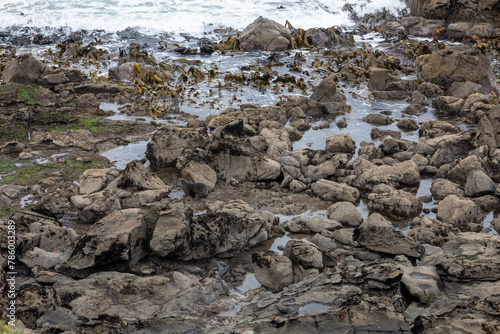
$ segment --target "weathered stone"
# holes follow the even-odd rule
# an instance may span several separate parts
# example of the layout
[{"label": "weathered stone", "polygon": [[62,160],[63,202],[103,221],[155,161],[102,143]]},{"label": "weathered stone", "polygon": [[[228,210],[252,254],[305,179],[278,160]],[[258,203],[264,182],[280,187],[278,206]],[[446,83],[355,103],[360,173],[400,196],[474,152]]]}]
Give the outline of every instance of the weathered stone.
[{"label": "weathered stone", "polygon": [[355,187],[365,190],[371,190],[376,185],[382,183],[389,185],[395,188],[404,185],[416,185],[420,183],[420,174],[417,165],[410,160],[390,166],[385,165],[379,166],[372,165],[360,172],[354,183]]},{"label": "weathered stone", "polygon": [[327,210],[327,216],[331,219],[340,222],[344,226],[358,227],[363,221],[362,217],[355,205],[350,202],[337,202],[329,207]]},{"label": "weathered stone", "polygon": [[341,228],[342,226],[339,222],[325,217],[317,216],[306,221],[306,226],[314,233],[319,233],[323,231],[324,230],[329,230],[329,231]]},{"label": "weathered stone", "polygon": [[390,74],[387,69],[378,68],[374,67],[370,67],[369,72],[369,76],[368,89],[375,91],[385,91],[388,84],[391,82],[397,81],[399,79],[395,76]]},{"label": "weathered stone", "polygon": [[462,226],[467,224],[472,223],[480,222],[483,218],[483,214],[481,210],[473,201],[466,199],[462,199],[454,195],[450,195],[440,201],[438,205],[437,218],[446,223],[452,224],[456,226]]},{"label": "weathered stone", "polygon": [[209,191],[213,191],[215,187],[217,180],[217,175],[215,171],[211,167],[204,163],[197,162],[191,161],[184,167],[181,173],[182,177],[193,181],[194,182],[203,183],[208,187]]},{"label": "weathered stone", "polygon": [[311,189],[315,195],[319,196],[321,199],[334,202],[341,201],[345,201],[355,203],[359,200],[360,194],[356,188],[349,186],[345,184],[339,183],[332,181],[321,179],[311,185]]},{"label": "weathered stone", "polygon": [[443,50],[438,51],[430,55],[424,55],[416,58],[418,78],[424,81],[428,81],[447,89],[456,81],[464,82],[469,81],[479,84],[484,87],[489,91],[496,92],[497,90],[493,77],[488,59],[479,50],[464,45],[452,46]]},{"label": "weathered stone", "polygon": [[316,234],[311,240],[311,242],[318,246],[321,251],[324,252],[326,251],[333,252],[337,247],[336,243],[330,238],[324,236],[320,234]]},{"label": "weathered stone", "polygon": [[440,279],[435,267],[425,266],[416,266],[414,267],[402,267],[404,273],[401,279],[401,283],[406,287],[411,295],[417,297],[421,303],[430,304],[441,294],[440,288]]},{"label": "weathered stone", "polygon": [[293,274],[292,263],[290,259],[273,251],[263,251],[252,254],[252,261],[255,277],[261,284],[275,292],[282,291],[284,287],[290,285],[293,281]]},{"label": "weathered stone", "polygon": [[469,197],[479,197],[484,195],[493,194],[495,193],[496,185],[488,176],[484,171],[480,170],[472,170],[469,174],[465,186],[465,195]]},{"label": "weathered stone", "polygon": [[50,73],[50,69],[45,64],[38,60],[30,54],[24,54],[14,59],[13,59],[6,64],[5,65],[2,71],[2,77],[4,82],[12,82],[26,84],[32,83],[36,83],[42,76]]},{"label": "weathered stone", "polygon": [[302,270],[307,270],[313,268],[321,269],[325,267],[324,266],[321,252],[317,246],[311,243],[294,240],[289,240],[286,245],[284,252],[283,252],[285,256],[289,256],[294,262],[294,264],[298,264]]},{"label": "weathered stone", "polygon": [[102,317],[130,318],[142,320],[149,320],[156,317],[160,318],[175,317],[191,312],[194,308],[211,303],[221,294],[227,292],[220,280],[216,280],[209,278],[201,282],[198,278],[190,274],[181,273],[177,271],[172,271],[164,275],[158,275],[143,277],[131,274],[112,271],[106,271],[94,274],[84,279],[78,280],[68,280],[56,283],[54,287],[60,297],[67,302],[76,316],[85,319],[92,319],[96,321]]},{"label": "weathered stone", "polygon": [[156,222],[149,246],[153,254],[164,257],[175,254],[187,248],[189,244],[189,239],[191,232],[190,227],[193,211],[188,206],[182,203],[178,203],[168,207],[167,210],[161,211],[158,219]]},{"label": "weathered stone", "polygon": [[178,158],[185,148],[204,148],[208,141],[208,137],[206,128],[190,128],[174,126],[164,126],[157,130],[147,147],[146,156],[153,166],[162,167],[168,167],[175,166]]},{"label": "weathered stone", "polygon": [[356,240],[362,245],[367,248],[375,251],[387,253],[395,255],[404,255],[419,258],[423,253],[423,249],[421,245],[400,232],[395,230],[393,225],[381,215],[377,213],[374,213],[369,216],[367,220],[358,227],[354,232],[354,240]]},{"label": "weathered stone", "polygon": [[371,124],[378,125],[388,125],[393,123],[394,121],[392,118],[373,113],[370,113],[362,119],[364,121]]},{"label": "weathered stone", "polygon": [[55,269],[71,272],[76,275],[85,277],[95,268],[107,266],[113,264],[125,263],[131,265],[136,263],[148,253],[147,248],[147,229],[140,213],[138,209],[125,209],[127,210],[116,211],[100,220],[91,227],[76,243],[70,253],[68,260]]},{"label": "weathered stone", "polygon": [[339,135],[334,135],[326,138],[326,151],[336,153],[354,153],[356,149],[356,145],[352,137],[348,134],[337,134]]},{"label": "weathered stone", "polygon": [[445,198],[450,195],[455,195],[461,198],[465,194],[458,184],[454,183],[454,182],[443,179],[435,179],[432,184],[430,190],[434,199],[441,200]]},{"label": "weathered stone", "polygon": [[369,209],[385,213],[392,214],[403,217],[413,217],[421,213],[422,208],[422,204],[414,195],[403,190],[397,190],[389,186],[381,184],[374,187],[372,191],[368,196],[369,201],[368,205]]},{"label": "weathered stone", "polygon": [[290,42],[288,38],[291,34],[291,31],[287,28],[280,24],[271,20],[261,17],[255,20],[255,21],[245,28],[239,38],[240,48],[246,51],[264,50],[267,51],[283,51],[290,48]]}]

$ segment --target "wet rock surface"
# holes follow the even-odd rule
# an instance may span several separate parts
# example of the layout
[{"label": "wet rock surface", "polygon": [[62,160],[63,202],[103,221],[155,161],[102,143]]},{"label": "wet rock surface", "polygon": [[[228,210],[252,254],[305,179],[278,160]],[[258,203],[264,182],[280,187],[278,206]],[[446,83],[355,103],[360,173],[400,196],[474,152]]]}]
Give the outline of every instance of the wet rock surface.
[{"label": "wet rock surface", "polygon": [[[36,331],[142,333],[158,331],[186,333],[369,333],[499,332],[499,290],[500,112],[498,97],[498,42],[478,39],[498,36],[497,6],[489,2],[407,1],[413,15],[382,22],[376,17],[359,18],[359,31],[374,31],[392,44],[374,48],[354,41],[352,34],[333,27],[302,30],[260,17],[240,34],[229,31],[218,45],[208,38],[196,39],[193,49],[159,43],[158,47],[177,54],[175,58],[158,61],[141,46],[134,43],[114,54],[68,44],[49,60],[2,51],[0,59],[0,206],[0,287],[6,287],[9,219],[16,223],[16,251],[19,269],[16,285],[19,321]],[[69,58],[92,59],[110,73],[107,78],[97,76]],[[210,62],[216,57],[234,57],[236,73]],[[443,38],[460,38],[464,44],[450,47]],[[433,42],[413,39],[417,36],[437,36]],[[52,61],[59,58],[66,60],[56,67]],[[136,145],[139,152],[126,151]]]}]

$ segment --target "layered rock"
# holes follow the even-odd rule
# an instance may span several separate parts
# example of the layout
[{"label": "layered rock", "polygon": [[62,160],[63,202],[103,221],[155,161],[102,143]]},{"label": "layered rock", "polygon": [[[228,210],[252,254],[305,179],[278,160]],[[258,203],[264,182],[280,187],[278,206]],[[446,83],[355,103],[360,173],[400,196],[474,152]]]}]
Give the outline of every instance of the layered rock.
[{"label": "layered rock", "polygon": [[454,82],[463,82],[468,81],[479,84],[484,87],[489,91],[496,92],[497,88],[494,82],[490,64],[487,58],[479,50],[466,46],[461,45],[459,46],[453,46],[436,52],[430,55],[424,55],[417,58],[417,74],[419,79],[433,83],[448,90]]},{"label": "layered rock", "polygon": [[164,198],[170,193],[171,187],[164,184],[162,180],[145,167],[138,161],[131,161],[122,173],[116,170],[87,170],[82,177],[80,191],[80,195],[71,196],[71,203],[78,209],[80,217],[84,222],[91,223],[117,210],[129,208],[138,208],[143,205],[158,201]]},{"label": "layered rock", "polygon": [[354,232],[354,239],[358,241],[363,246],[371,250],[396,255],[404,255],[417,258],[420,258],[423,253],[423,249],[421,245],[402,233],[395,230],[393,225],[386,219],[378,213],[374,213],[369,216],[367,220],[360,225]]}]

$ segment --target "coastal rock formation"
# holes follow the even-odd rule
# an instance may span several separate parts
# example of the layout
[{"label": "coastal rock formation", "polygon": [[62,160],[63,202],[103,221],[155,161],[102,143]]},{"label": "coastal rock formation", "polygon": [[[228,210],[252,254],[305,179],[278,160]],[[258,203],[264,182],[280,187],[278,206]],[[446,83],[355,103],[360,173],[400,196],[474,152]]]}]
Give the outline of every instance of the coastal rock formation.
[{"label": "coastal rock formation", "polygon": [[449,89],[454,82],[464,82],[469,81],[478,84],[484,87],[489,91],[496,92],[497,88],[494,80],[489,61],[479,50],[463,45],[452,46],[443,50],[438,51],[430,55],[425,55],[421,56],[416,59],[418,79],[425,81],[430,82],[439,86],[446,90]]},{"label": "coastal rock formation", "polygon": [[379,184],[374,187],[372,191],[368,196],[368,207],[372,210],[380,212],[387,213],[403,217],[413,217],[419,214],[422,209],[422,203],[412,194],[403,190],[397,190],[387,185]]},{"label": "coastal rock formation", "polygon": [[159,317],[181,316],[194,308],[211,302],[218,296],[227,290],[220,280],[210,279],[200,282],[197,277],[190,274],[173,271],[164,275],[159,275],[143,277],[132,274],[113,271],[104,271],[80,280],[68,279],[55,284],[54,288],[58,296],[68,304],[75,316],[90,319],[97,320],[103,317],[120,317],[140,319],[144,320]]},{"label": "coastal rock formation", "polygon": [[170,167],[175,166],[178,158],[184,149],[189,148],[204,148],[207,143],[207,133],[206,128],[201,127],[197,128],[190,128],[174,126],[165,126],[157,130],[147,147],[146,156],[153,166],[162,167]]},{"label": "coastal rock formation", "polygon": [[112,265],[118,265],[123,264],[132,266],[145,256],[147,255],[148,229],[142,215],[139,213],[139,209],[126,209],[116,211],[99,220],[82,236],[78,240],[70,252],[67,261],[59,265],[56,269],[63,272],[68,272],[75,276],[85,277],[93,270]]},{"label": "coastal rock formation", "polygon": [[337,221],[344,226],[357,227],[363,222],[363,218],[358,210],[355,205],[350,202],[337,202],[329,207],[327,210],[327,215],[329,219]]},{"label": "coastal rock formation", "polygon": [[264,286],[275,292],[279,292],[283,290],[283,288],[288,286],[292,283],[293,279],[292,261],[287,257],[272,251],[263,251],[252,254],[252,265],[254,270],[255,278]]},{"label": "coastal rock formation", "polygon": [[397,255],[404,255],[416,258],[420,258],[424,251],[421,245],[405,235],[401,232],[395,230],[393,225],[386,219],[378,213],[374,213],[369,216],[367,220],[360,225],[354,232],[354,240],[358,241],[363,246],[371,250]]},{"label": "coastal rock formation", "polygon": [[211,256],[227,257],[248,247],[252,247],[274,235],[273,228],[277,223],[276,217],[268,211],[255,210],[247,204],[241,201],[232,201],[216,211],[204,214],[193,218],[191,209],[182,203],[174,204],[169,204],[161,210],[152,235],[150,246],[154,254],[164,257],[180,259],[184,261],[207,258]]},{"label": "coastal rock formation", "polygon": [[291,35],[291,31],[284,26],[274,21],[261,17],[260,17],[244,29],[239,38],[240,48],[245,51],[265,50],[266,51],[283,51],[290,48],[289,36]]},{"label": "coastal rock formation", "polygon": [[142,205],[154,202],[166,197],[170,193],[171,187],[164,184],[162,180],[141,164],[138,160],[129,163],[122,173],[116,170],[87,171],[82,177],[82,181],[80,189],[80,195],[71,196],[71,202],[78,210],[81,219],[88,223],[92,223],[116,210],[128,208],[138,208]]}]

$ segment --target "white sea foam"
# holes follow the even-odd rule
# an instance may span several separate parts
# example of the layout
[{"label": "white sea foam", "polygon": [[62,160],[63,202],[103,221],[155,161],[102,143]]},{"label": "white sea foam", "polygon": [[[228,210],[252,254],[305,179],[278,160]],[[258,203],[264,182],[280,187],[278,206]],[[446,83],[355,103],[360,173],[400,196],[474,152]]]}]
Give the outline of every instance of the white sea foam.
[{"label": "white sea foam", "polygon": [[[222,2],[218,0],[170,0],[166,1],[120,0],[99,0],[77,1],[49,0],[2,0],[0,4],[0,28],[5,28],[13,25],[35,27],[70,27],[74,30],[84,29],[89,30],[101,29],[111,32],[121,31],[129,27],[137,29],[142,33],[151,34],[166,32],[178,33],[183,32],[198,36],[203,33],[222,26],[242,29],[258,17],[263,16],[284,24],[287,20],[296,27],[308,28],[315,27],[329,27],[335,25],[351,25],[347,11],[341,10],[347,2],[342,0],[317,0],[313,1],[295,0],[284,1],[262,0],[234,0]],[[405,7],[401,0],[363,0],[350,3],[358,14],[363,14],[384,8],[394,12]]]}]

